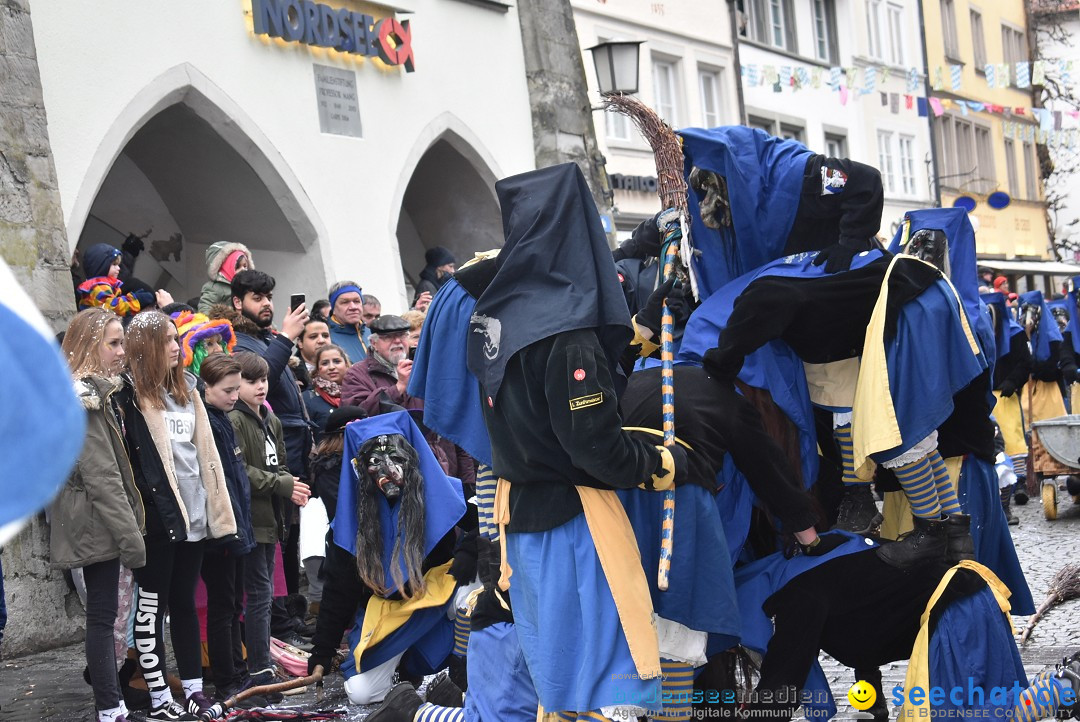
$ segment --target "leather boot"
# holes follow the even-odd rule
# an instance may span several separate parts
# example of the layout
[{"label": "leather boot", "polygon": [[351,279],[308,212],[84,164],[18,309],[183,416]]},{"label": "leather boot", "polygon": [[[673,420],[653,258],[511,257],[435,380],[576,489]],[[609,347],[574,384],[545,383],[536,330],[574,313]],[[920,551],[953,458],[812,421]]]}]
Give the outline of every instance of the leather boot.
[{"label": "leather boot", "polygon": [[860,680],[865,681],[874,687],[876,694],[876,698],[874,704],[864,712],[873,715],[874,722],[889,722],[890,716],[885,694],[883,690],[881,673],[879,668],[858,668],[854,669],[856,682]]},{"label": "leather boot", "polygon": [[949,515],[947,523],[947,559],[952,565],[964,560],[975,560],[973,537],[970,532],[971,519],[969,515],[957,513]]},{"label": "leather boot", "polygon": [[367,722],[413,722],[416,713],[423,702],[411,683],[403,682],[393,687],[377,710],[366,717]]},{"label": "leather boot", "polygon": [[913,530],[907,534],[899,541],[881,546],[877,550],[878,557],[895,568],[905,568],[924,561],[945,558],[949,546],[947,526],[947,519],[923,519],[915,516]]},{"label": "leather boot", "polygon": [[464,706],[463,693],[447,672],[441,672],[433,678],[426,691],[426,701],[434,706],[460,708]]},{"label": "leather boot", "polygon": [[1019,524],[1019,518],[1011,511],[1011,503],[1012,497],[1011,488],[1000,489],[1001,504],[1009,526],[1015,526]]},{"label": "leather boot", "polygon": [[846,489],[839,506],[837,522],[831,529],[847,531],[858,534],[875,534],[883,521],[883,516],[878,510],[869,484],[859,484]]}]

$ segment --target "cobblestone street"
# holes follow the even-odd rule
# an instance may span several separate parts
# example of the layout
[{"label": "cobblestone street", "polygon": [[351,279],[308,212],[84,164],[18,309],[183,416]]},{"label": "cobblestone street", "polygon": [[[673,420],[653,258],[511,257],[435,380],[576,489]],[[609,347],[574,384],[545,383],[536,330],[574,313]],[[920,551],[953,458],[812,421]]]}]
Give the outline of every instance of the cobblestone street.
[{"label": "cobblestone street", "polygon": [[[34,655],[4,661],[0,667],[0,720],[48,720],[58,722],[93,722],[90,688],[82,681],[83,653],[81,644]],[[1049,581],[1064,564],[1072,560],[1080,527],[1080,506],[1074,506],[1065,493],[1059,491],[1059,518],[1053,522],[1044,520],[1041,503],[1034,497],[1027,506],[1013,508],[1021,520],[1020,526],[1010,528],[1037,607],[1043,601]],[[1036,627],[1028,643],[1020,649],[1029,676],[1057,662],[1080,646],[1079,600],[1067,602],[1051,609]],[[370,709],[347,706],[341,677],[335,674],[326,682],[323,703],[317,705],[314,690],[286,698],[286,705],[310,710],[340,707],[347,709],[347,720],[363,720]],[[846,699],[847,690],[854,680],[849,669],[826,657],[823,664],[839,706],[838,720],[858,719]],[[894,685],[903,683],[907,663],[900,662],[883,669],[883,686],[887,695]],[[1013,617],[1018,634],[1028,622],[1028,617]],[[16,618],[9,624],[19,624]]]}]

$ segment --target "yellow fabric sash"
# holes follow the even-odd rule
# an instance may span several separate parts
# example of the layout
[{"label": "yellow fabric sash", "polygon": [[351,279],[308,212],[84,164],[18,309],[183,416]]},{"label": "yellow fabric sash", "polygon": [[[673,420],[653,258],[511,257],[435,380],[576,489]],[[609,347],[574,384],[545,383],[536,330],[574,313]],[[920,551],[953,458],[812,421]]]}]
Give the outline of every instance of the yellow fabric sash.
[{"label": "yellow fabric sash", "polygon": [[[957,571],[962,568],[971,570],[977,573],[984,579],[1012,628],[1012,622],[1008,615],[1012,607],[1008,599],[1012,593],[990,569],[976,562],[964,560],[960,562],[945,574],[930,599],[920,619],[920,627],[909,662],[904,684],[905,702],[898,715],[898,719],[930,719],[929,688],[929,619],[932,611],[946,589],[950,581]],[[927,693],[921,705],[912,705],[907,698],[908,691],[918,686]]]},{"label": "yellow fabric sash", "polygon": [[[658,678],[662,676],[659,658],[659,646],[649,588],[644,573],[636,539],[625,510],[614,491],[578,486],[578,491],[593,542],[612,595],[637,673],[641,679]],[[494,505],[495,520],[500,528],[501,573],[498,588],[504,591],[508,589],[512,570],[507,562],[505,526],[510,522],[509,505],[510,481],[499,478]]]},{"label": "yellow fabric sash", "polygon": [[456,588],[456,581],[448,572],[453,560],[428,570],[424,576],[426,591],[423,596],[410,600],[389,600],[373,595],[369,599],[365,612],[360,639],[354,651],[354,660],[359,671],[362,655],[365,650],[376,645],[405,624],[414,612],[426,608],[441,606],[449,601]]},{"label": "yellow fabric sash", "polygon": [[1066,411],[1061,390],[1057,383],[1031,379],[1025,387],[1023,399],[1025,424],[1029,430],[1031,422],[1054,418],[1065,415]]},{"label": "yellow fabric sash", "polygon": [[581,499],[587,523],[608,584],[610,588],[637,672],[641,679],[660,678],[662,674],[660,663],[658,638],[653,616],[651,596],[641,561],[636,538],[622,504],[614,491],[578,486],[577,490]]},{"label": "yellow fabric sash", "polygon": [[1005,446],[1005,453],[1010,456],[1028,454],[1028,449],[1024,434],[1024,426],[1021,411],[1021,397],[1026,395],[1026,388],[1022,387],[1009,397],[1002,397],[999,391],[993,391],[996,401],[993,414],[1000,427]]},{"label": "yellow fabric sash", "polygon": [[[902,260],[933,265],[912,256],[899,254],[892,259],[887,270],[865,335],[861,366],[856,388],[852,422],[854,467],[858,469],[871,454],[893,448],[903,443],[892,399],[884,340],[888,295],[889,279],[897,261]],[[979,355],[980,349],[971,330],[958,293],[947,278],[942,276],[957,300],[961,324],[973,355]]]}]

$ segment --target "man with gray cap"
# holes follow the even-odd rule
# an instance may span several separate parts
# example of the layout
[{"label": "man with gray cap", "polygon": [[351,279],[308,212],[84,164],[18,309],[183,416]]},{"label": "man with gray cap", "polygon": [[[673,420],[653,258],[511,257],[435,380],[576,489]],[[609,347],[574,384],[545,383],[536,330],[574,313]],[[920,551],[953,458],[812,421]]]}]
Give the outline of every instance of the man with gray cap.
[{"label": "man with gray cap", "polygon": [[368,415],[380,414],[380,401],[385,400],[406,409],[423,409],[423,400],[409,395],[406,391],[413,362],[408,357],[407,337],[410,327],[408,322],[396,315],[382,315],[371,324],[370,353],[368,357],[350,367],[344,379],[341,396],[343,405],[354,405],[363,408]]}]

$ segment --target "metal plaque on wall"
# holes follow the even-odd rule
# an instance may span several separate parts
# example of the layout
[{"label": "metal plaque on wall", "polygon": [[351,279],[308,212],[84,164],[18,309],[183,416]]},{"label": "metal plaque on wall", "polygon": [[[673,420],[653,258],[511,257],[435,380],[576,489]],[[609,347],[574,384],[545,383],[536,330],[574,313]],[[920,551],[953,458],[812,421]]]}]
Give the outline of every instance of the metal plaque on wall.
[{"label": "metal plaque on wall", "polygon": [[362,138],[362,130],[357,93],[355,71],[313,64],[320,129],[321,132]]}]

